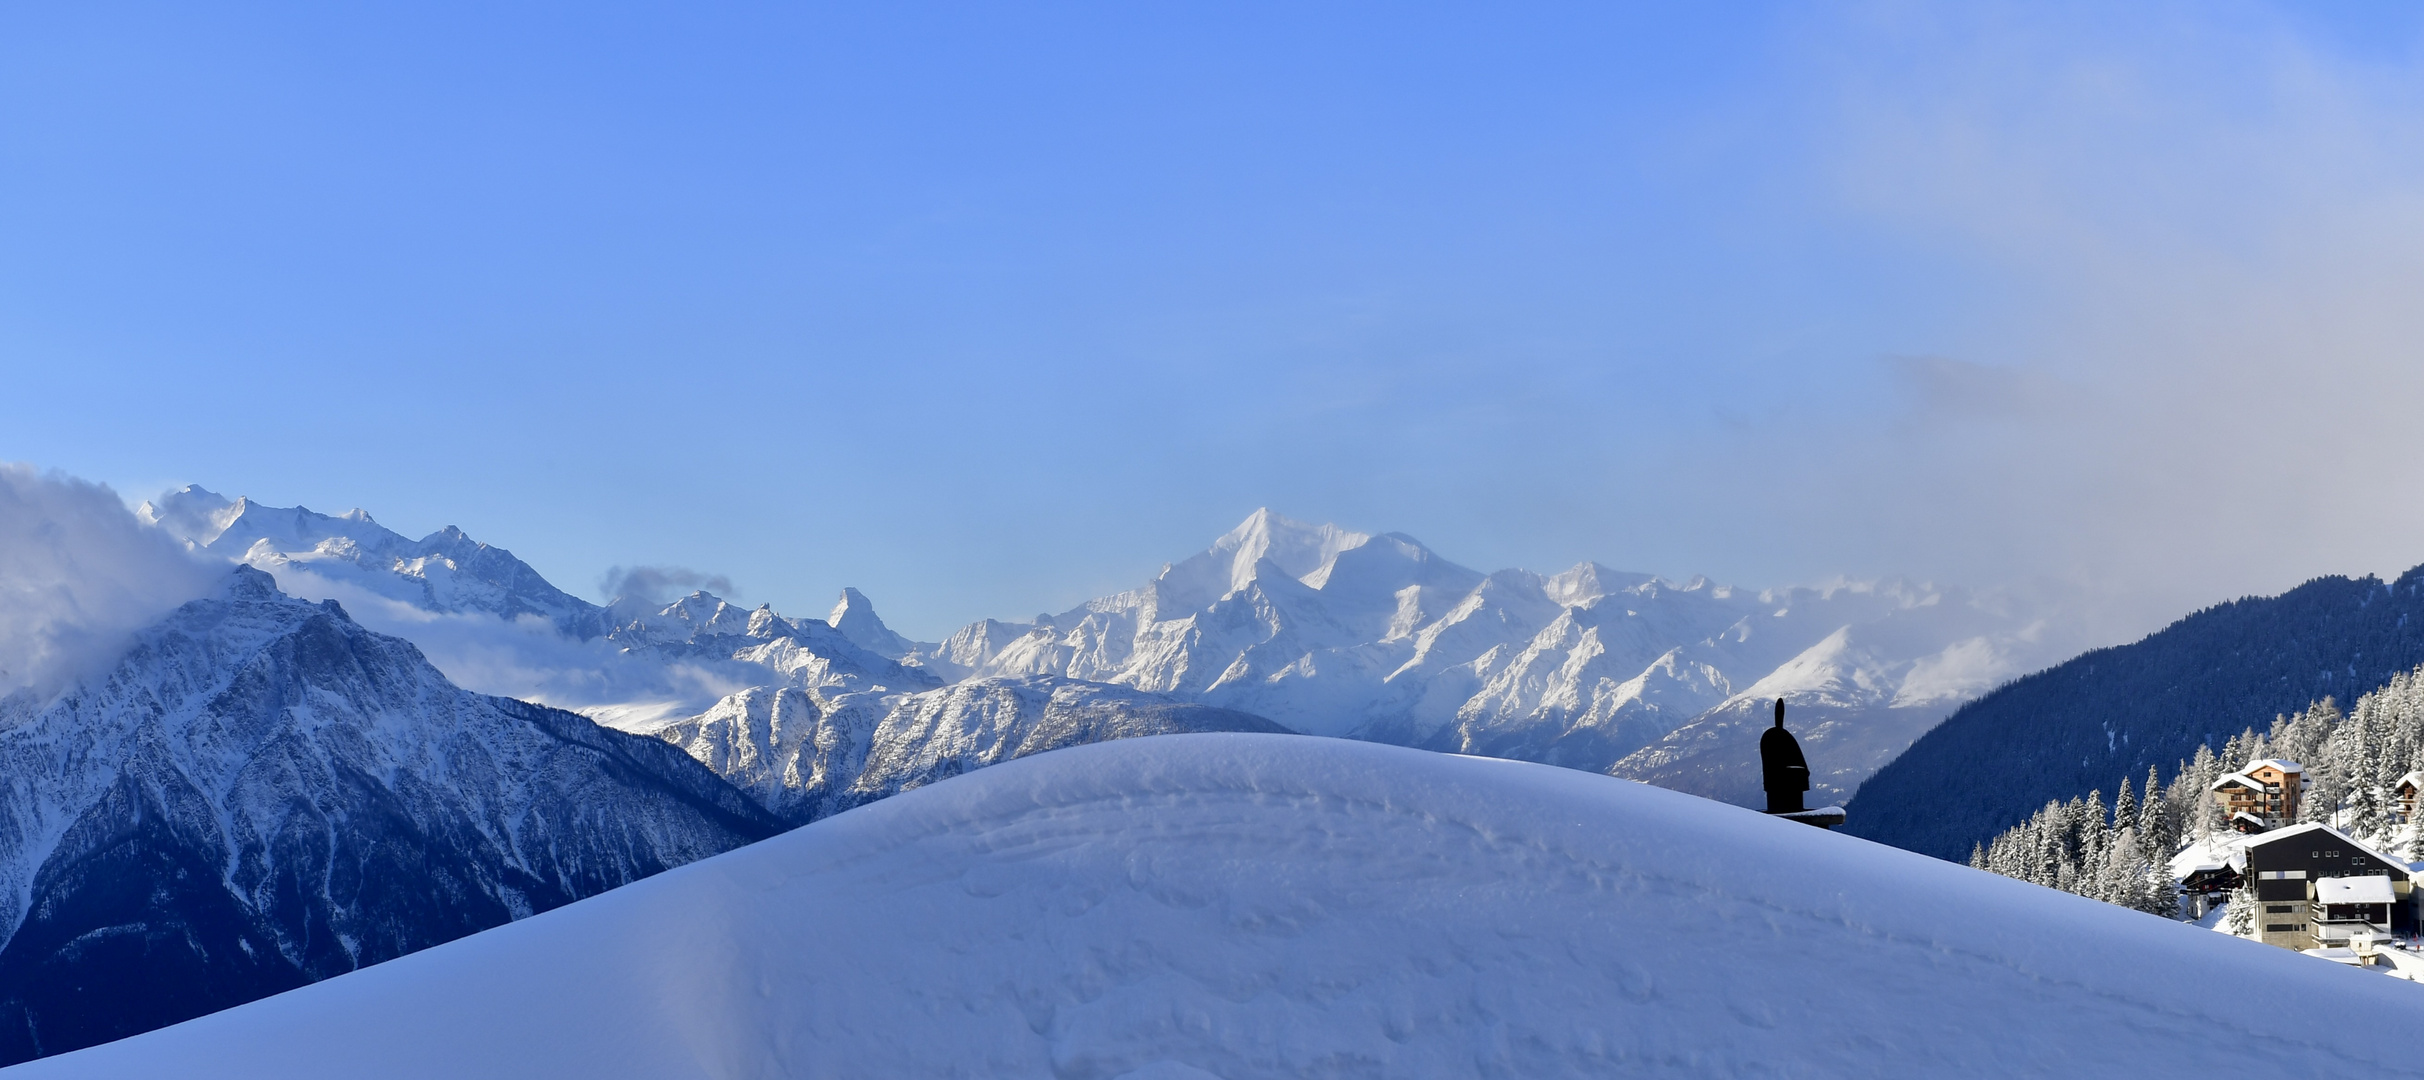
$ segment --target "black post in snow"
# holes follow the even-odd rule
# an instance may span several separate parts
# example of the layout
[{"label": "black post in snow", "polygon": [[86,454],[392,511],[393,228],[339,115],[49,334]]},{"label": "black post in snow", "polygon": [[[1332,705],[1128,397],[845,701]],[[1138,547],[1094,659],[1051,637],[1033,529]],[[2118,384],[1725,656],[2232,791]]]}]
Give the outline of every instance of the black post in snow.
[{"label": "black post in snow", "polygon": [[1804,793],[1810,789],[1809,768],[1796,739],[1784,727],[1785,701],[1780,697],[1775,701],[1773,726],[1761,735],[1760,746],[1764,787],[1768,802],[1767,813],[1830,829],[1846,820],[1840,807],[1804,808]]}]

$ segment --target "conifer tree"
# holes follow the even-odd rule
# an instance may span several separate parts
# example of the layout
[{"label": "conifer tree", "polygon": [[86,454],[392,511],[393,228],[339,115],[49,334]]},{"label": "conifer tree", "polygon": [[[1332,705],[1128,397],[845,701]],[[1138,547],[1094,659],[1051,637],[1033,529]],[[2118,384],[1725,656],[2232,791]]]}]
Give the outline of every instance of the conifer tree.
[{"label": "conifer tree", "polygon": [[[2340,822],[2361,841],[2412,854],[2424,843],[2424,822],[2399,822],[2394,786],[2408,771],[2424,772],[2424,666],[2364,695],[2346,713],[2328,696],[2293,714],[2278,716],[2261,731],[2251,726],[2227,740],[2219,756],[2209,743],[2178,764],[2167,786],[2159,769],[2150,767],[2142,788],[2124,776],[2109,816],[2099,793],[2049,802],[2028,819],[1973,849],[1973,863],[2012,877],[2166,915],[2178,913],[2178,886],[2168,873],[2172,856],[2191,842],[2202,842],[2230,827],[2210,787],[2221,775],[2268,756],[2301,764],[2309,784],[2301,803],[2300,821]],[[2256,910],[2252,896],[2238,895],[2233,902],[2252,933]]]},{"label": "conifer tree", "polygon": [[2177,831],[2173,824],[2169,800],[2157,795],[2161,791],[2158,769],[2150,764],[2144,788],[2146,796],[2140,810],[2137,825],[2140,835],[2151,851],[2167,856],[2178,850]]},{"label": "conifer tree", "polygon": [[2209,745],[2199,744],[2189,771],[2181,779],[2189,784],[2185,803],[2188,808],[2195,838],[2201,840],[2221,830],[2224,825],[2220,805],[2210,794],[2211,785],[2221,776],[2221,764]]},{"label": "conifer tree", "polygon": [[2242,886],[2231,894],[2223,923],[2224,929],[2232,934],[2244,937],[2253,936],[2256,923],[2256,901],[2252,889]]}]

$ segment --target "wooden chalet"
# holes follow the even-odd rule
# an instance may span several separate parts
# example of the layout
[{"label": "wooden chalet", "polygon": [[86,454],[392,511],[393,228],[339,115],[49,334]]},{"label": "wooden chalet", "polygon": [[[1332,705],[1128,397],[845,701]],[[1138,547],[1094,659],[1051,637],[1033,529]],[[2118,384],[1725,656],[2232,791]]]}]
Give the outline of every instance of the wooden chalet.
[{"label": "wooden chalet", "polygon": [[2215,907],[2227,902],[2228,895],[2244,883],[2240,872],[2228,865],[2205,863],[2189,869],[2181,880],[2181,890],[2189,905],[2191,918],[2201,918]]},{"label": "wooden chalet", "polygon": [[2221,805],[2233,828],[2243,833],[2257,833],[2281,827],[2296,820],[2300,796],[2305,785],[2302,764],[2275,759],[2263,759],[2251,763],[2245,768],[2217,779],[2211,787],[2212,795]]},{"label": "wooden chalet", "polygon": [[2407,864],[2366,847],[2330,826],[2311,823],[2272,830],[2236,841],[2230,866],[2254,884],[2259,909],[2256,922],[2257,937],[2267,944],[2298,950],[2348,946],[2352,938],[2369,934],[2380,940],[2415,934],[2417,926],[2414,888]]},{"label": "wooden chalet", "polygon": [[2424,790],[2424,770],[2407,773],[2396,782],[2393,788],[2396,805],[2395,813],[2401,823],[2414,821],[2419,792]]}]

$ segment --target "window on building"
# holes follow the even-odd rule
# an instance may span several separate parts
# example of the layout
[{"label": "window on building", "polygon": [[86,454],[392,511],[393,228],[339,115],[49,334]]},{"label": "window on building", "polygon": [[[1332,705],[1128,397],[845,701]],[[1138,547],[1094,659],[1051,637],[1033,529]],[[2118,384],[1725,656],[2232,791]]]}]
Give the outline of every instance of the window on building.
[{"label": "window on building", "polygon": [[2289,914],[2294,912],[2294,907],[2291,905],[2267,905],[2265,910],[2267,914]]}]

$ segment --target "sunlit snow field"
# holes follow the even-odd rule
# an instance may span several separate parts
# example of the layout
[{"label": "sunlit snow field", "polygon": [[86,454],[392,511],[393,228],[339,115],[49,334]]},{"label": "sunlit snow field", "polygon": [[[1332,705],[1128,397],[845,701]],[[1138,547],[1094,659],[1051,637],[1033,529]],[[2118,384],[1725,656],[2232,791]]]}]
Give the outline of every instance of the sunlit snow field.
[{"label": "sunlit snow field", "polygon": [[502,928],[176,1027],[11,1069],[23,1077],[487,1077],[1046,1076],[1088,1078],[1659,1075],[1713,1076],[2424,1075],[2399,1036],[2424,1020],[2423,988],[1654,787],[1557,768],[1307,737],[1216,734],[1127,740],[1052,752],[945,781]]}]

